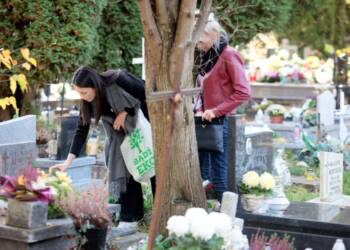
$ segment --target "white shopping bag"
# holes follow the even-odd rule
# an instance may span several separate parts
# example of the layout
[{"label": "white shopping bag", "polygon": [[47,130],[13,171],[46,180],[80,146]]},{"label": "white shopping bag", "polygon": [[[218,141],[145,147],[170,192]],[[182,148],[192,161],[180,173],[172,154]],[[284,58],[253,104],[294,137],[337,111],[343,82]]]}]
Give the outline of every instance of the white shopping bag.
[{"label": "white shopping bag", "polygon": [[121,151],[127,168],[129,172],[137,182],[146,182],[155,175],[154,157],[152,141],[152,135],[150,123],[148,121],[144,116],[142,111],[139,108],[137,121],[135,129],[133,132],[126,136],[124,140],[121,145]]}]

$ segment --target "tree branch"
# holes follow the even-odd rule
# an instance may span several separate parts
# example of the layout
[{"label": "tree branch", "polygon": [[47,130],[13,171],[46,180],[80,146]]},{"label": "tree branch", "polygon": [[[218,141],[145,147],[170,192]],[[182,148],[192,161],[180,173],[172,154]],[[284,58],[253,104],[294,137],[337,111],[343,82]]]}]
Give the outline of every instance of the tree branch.
[{"label": "tree branch", "polygon": [[[155,51],[159,51],[159,49],[162,45],[162,42],[159,30],[158,29],[152,8],[150,0],[138,0],[137,3],[140,11],[143,28],[144,32],[145,40],[147,44],[147,46],[149,46]],[[160,52],[158,53],[150,53],[156,55],[156,58],[152,58],[157,60],[158,61],[160,57]]]},{"label": "tree branch", "polygon": [[199,37],[205,26],[209,16],[211,8],[212,2],[212,0],[203,0],[201,1],[199,17],[196,22],[193,34],[192,35],[192,41],[196,43],[198,41]]},{"label": "tree branch", "polygon": [[160,32],[165,31],[169,32],[170,30],[170,26],[169,15],[167,6],[166,1],[162,0],[155,0],[156,9],[156,13],[159,21],[158,24],[164,27]]},{"label": "tree branch", "polygon": [[174,43],[172,49],[172,53],[170,59],[170,80],[174,91],[179,91],[184,72],[183,69],[184,62],[187,49],[191,44],[191,33],[192,35],[195,19],[195,15],[196,1],[182,1],[179,11],[177,22],[177,26]]}]

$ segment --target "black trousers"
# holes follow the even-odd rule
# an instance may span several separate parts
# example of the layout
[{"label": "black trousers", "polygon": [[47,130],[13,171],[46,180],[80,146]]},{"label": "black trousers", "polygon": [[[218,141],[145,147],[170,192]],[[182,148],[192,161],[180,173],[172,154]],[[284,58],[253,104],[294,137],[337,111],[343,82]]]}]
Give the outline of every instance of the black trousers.
[{"label": "black trousers", "polygon": [[[129,179],[126,190],[126,192],[120,194],[120,199],[119,201],[121,205],[120,221],[129,222],[133,222],[141,220],[143,218],[144,214],[143,199],[142,188],[140,183],[135,181],[132,176]],[[156,182],[155,177],[151,177],[151,182],[153,198],[155,194]]]}]

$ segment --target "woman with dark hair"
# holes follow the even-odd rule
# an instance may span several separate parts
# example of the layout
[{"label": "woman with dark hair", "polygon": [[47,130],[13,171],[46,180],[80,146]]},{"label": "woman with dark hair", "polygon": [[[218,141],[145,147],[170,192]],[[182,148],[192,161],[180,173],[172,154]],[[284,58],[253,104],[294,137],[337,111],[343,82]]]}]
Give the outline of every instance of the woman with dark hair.
[{"label": "woman with dark hair", "polygon": [[[144,213],[143,208],[143,198],[141,185],[133,179],[127,169],[121,153],[120,146],[124,139],[125,135],[133,130],[136,124],[138,109],[141,109],[148,120],[144,81],[137,78],[126,71],[118,70],[110,70],[100,74],[95,70],[89,67],[84,66],[75,71],[72,82],[75,91],[79,93],[81,101],[80,117],[70,150],[70,152],[64,163],[53,166],[52,169],[59,169],[64,172],[71,164],[74,159],[78,157],[85,142],[88,134],[92,118],[94,118],[95,126],[101,118],[107,138],[105,144],[105,161],[109,171],[109,188],[110,196],[120,201],[121,205],[120,222],[116,231],[119,235],[131,233],[137,230],[137,221],[143,218]],[[154,178],[151,178],[153,192],[155,188]]]}]

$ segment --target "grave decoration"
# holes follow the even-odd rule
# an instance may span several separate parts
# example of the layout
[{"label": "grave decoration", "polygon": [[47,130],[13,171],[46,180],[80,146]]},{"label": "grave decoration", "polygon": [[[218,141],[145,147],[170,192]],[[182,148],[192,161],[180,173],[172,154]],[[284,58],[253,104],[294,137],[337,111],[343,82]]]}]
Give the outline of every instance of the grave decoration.
[{"label": "grave decoration", "polygon": [[270,122],[273,123],[283,123],[284,119],[284,114],[286,113],[286,109],[283,105],[275,104],[271,104],[266,110],[266,111],[270,118]]},{"label": "grave decoration", "polygon": [[275,186],[275,181],[274,177],[270,174],[266,172],[260,175],[254,171],[249,171],[244,174],[241,182],[239,186],[239,191],[241,195],[241,199],[243,207],[246,211],[252,212],[256,212],[261,208],[264,203],[265,197],[272,194],[272,190]]},{"label": "grave decoration", "polygon": [[248,247],[248,243],[247,239],[238,228],[232,225],[230,216],[223,213],[213,212],[208,214],[203,208],[191,208],[186,211],[185,216],[173,216],[168,219],[167,228],[169,232],[169,236],[165,238],[158,236],[156,245],[156,249],[211,249],[215,250],[224,249],[247,249],[244,247]]},{"label": "grave decoration", "polygon": [[47,184],[45,180],[38,170],[33,168],[28,164],[24,172],[20,171],[17,176],[9,176],[5,175],[0,177],[1,192],[0,195],[8,199],[8,219],[7,224],[11,226],[31,229],[41,227],[46,225],[48,204],[53,201],[53,193],[51,188]]},{"label": "grave decoration", "polygon": [[108,227],[111,222],[111,215],[108,209],[108,189],[106,183],[98,185],[93,185],[79,192],[75,191],[68,192],[67,196],[63,197],[59,202],[59,207],[68,215],[72,218],[77,232],[76,241],[78,247],[84,247],[84,249],[104,249]]},{"label": "grave decoration", "polygon": [[252,63],[249,64],[250,80],[254,82],[280,83],[284,84],[295,83],[304,83],[311,84],[315,83],[322,84],[331,84],[333,79],[333,73],[334,63],[332,59],[323,60],[316,56],[311,55],[302,60],[296,53],[291,53],[285,49],[281,49],[265,58],[257,60],[252,58],[247,59]]}]

